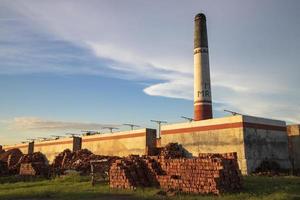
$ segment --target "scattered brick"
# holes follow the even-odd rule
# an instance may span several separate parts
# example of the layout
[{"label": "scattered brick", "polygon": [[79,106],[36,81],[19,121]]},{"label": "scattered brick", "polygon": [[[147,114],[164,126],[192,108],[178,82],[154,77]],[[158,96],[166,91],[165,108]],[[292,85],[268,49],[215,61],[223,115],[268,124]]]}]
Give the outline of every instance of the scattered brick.
[{"label": "scattered brick", "polygon": [[93,154],[90,150],[84,149],[72,152],[71,150],[67,149],[65,150],[55,157],[54,161],[51,166],[52,170],[57,174],[62,174],[67,170],[74,170],[78,171],[82,174],[86,174],[84,175],[90,174],[91,170],[91,166],[90,161],[95,160],[99,160],[104,161],[97,165],[95,171],[96,171],[103,174],[103,176],[108,176],[108,173],[111,163],[115,161],[115,160],[120,157],[110,156],[105,156],[97,155]]}]

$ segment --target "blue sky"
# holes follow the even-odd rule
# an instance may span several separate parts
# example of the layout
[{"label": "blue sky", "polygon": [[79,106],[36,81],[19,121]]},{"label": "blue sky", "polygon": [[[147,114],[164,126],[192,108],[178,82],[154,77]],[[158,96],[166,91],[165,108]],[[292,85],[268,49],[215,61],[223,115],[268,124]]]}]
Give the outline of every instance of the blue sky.
[{"label": "blue sky", "polygon": [[300,123],[300,94],[299,90],[300,58],[300,4],[298,0],[279,1],[275,0],[245,1],[236,0],[220,1],[142,1],[138,0],[118,1],[111,0],[71,1],[36,1],[1,0],[0,5],[0,139],[2,144],[12,144],[30,137],[47,136],[54,134],[63,134],[70,131],[79,132],[83,129],[99,129],[103,125],[118,125],[124,123],[135,123],[145,127],[155,127],[149,119],[161,119],[171,123],[181,121],[180,116],[193,116],[193,17],[199,12],[204,12],[207,16],[214,117],[228,115],[222,110],[229,109],[246,114],[284,120],[290,123]]}]

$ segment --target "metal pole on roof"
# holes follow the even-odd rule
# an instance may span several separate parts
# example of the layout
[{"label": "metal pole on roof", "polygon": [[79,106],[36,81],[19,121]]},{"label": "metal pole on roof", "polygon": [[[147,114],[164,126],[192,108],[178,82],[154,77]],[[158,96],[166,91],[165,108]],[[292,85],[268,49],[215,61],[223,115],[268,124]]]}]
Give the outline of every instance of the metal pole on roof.
[{"label": "metal pole on roof", "polygon": [[81,135],[93,135],[101,132],[97,131],[91,130],[82,130],[80,131],[84,133]]},{"label": "metal pole on roof", "polygon": [[233,116],[238,115],[242,115],[242,114],[234,111],[228,110],[225,109],[224,112],[228,112],[232,114]]},{"label": "metal pole on roof", "polygon": [[70,135],[73,136],[71,137],[80,136],[80,134],[72,133],[66,133],[66,135]]},{"label": "metal pole on roof", "polygon": [[49,138],[44,137],[36,137],[41,141],[45,141]]},{"label": "metal pole on roof", "polygon": [[131,130],[134,130],[134,127],[141,127],[138,125],[132,124],[126,123],[122,125],[129,126],[130,126]]},{"label": "metal pole on roof", "polygon": [[189,117],[181,116],[181,118],[188,120],[190,122],[194,121],[194,119]]},{"label": "metal pole on roof", "polygon": [[55,135],[51,135],[52,138],[53,136],[55,140],[62,138],[64,136]]},{"label": "metal pole on roof", "polygon": [[160,138],[161,136],[161,124],[163,123],[167,123],[167,121],[155,120],[151,120],[149,121],[154,122],[158,124],[158,133],[157,138]]},{"label": "metal pole on roof", "polygon": [[113,133],[113,129],[118,129],[120,128],[112,127],[103,127],[103,129],[109,129],[111,133]]}]

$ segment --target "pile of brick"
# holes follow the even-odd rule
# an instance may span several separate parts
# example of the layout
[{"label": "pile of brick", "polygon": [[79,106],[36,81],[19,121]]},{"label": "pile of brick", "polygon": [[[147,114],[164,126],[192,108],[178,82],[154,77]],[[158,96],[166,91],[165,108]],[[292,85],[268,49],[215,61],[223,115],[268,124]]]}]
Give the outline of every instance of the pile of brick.
[{"label": "pile of brick", "polygon": [[177,143],[170,143],[165,146],[166,147],[157,148],[157,156],[158,156],[166,158],[182,158],[187,157],[187,153],[186,152],[182,146],[183,145],[181,145]]},{"label": "pile of brick", "polygon": [[19,164],[21,157],[22,159],[23,153],[18,149],[11,149],[1,154],[0,155],[0,161],[5,162],[8,168],[9,174],[17,174],[19,171]]},{"label": "pile of brick", "polygon": [[49,174],[49,167],[48,162],[45,156],[45,155],[40,152],[36,152],[32,154],[27,154],[21,157],[20,161],[19,162],[19,174],[22,175],[29,175],[34,176],[38,175],[45,176],[47,177]]},{"label": "pile of brick", "polygon": [[92,155],[92,154],[93,153],[86,149],[80,150],[73,152],[71,150],[67,149],[56,156],[52,165],[52,167],[61,173],[62,173],[66,170],[74,170],[79,171],[83,173],[85,173],[90,170],[89,169],[90,167],[88,158]]},{"label": "pile of brick", "polygon": [[241,189],[242,185],[241,173],[238,168],[236,153],[232,153],[228,154],[201,154],[200,157],[194,158],[167,159],[163,157],[129,157],[117,160],[116,162],[112,164],[110,171],[110,188],[119,188],[132,189],[136,187],[158,186],[168,191],[169,190],[187,193],[204,194],[212,193],[213,194],[218,194],[227,191],[237,191]]},{"label": "pile of brick", "polygon": [[[24,175],[44,175],[48,174],[48,166],[46,157],[42,154],[43,153],[38,152],[31,154],[24,154],[18,149],[12,149],[7,151],[0,154],[0,168],[1,170],[0,175],[9,175],[7,174],[13,175],[17,174]],[[31,168],[31,172],[29,174],[29,168]]]},{"label": "pile of brick", "polygon": [[11,166],[17,164],[22,156],[23,156],[23,153],[18,149],[11,149],[5,152],[0,155],[0,160],[4,162],[7,162],[9,166]]},{"label": "pile of brick", "polygon": [[58,174],[62,174],[67,170],[74,170],[78,171],[82,174],[89,174],[91,170],[91,168],[90,161],[95,160],[101,160],[104,162],[102,162],[97,166],[98,170],[97,171],[108,174],[108,173],[111,163],[115,161],[118,157],[108,156],[95,155],[90,151],[86,149],[84,149],[72,152],[71,150],[67,149],[65,150],[55,157],[54,161],[51,166],[54,172]]},{"label": "pile of brick", "polygon": [[36,152],[31,154],[26,154],[21,157],[20,163],[34,163],[32,162],[38,163],[36,162],[46,163],[48,162],[45,156],[45,155],[40,152]]},{"label": "pile of brick", "polygon": [[54,160],[52,164],[51,165],[51,169],[55,171],[57,172],[55,173],[60,173],[60,171],[63,171],[65,169],[64,164],[66,160],[71,158],[71,155],[72,153],[70,149],[65,149],[65,150],[57,155]]},{"label": "pile of brick", "polygon": [[39,162],[35,162],[31,163],[24,163],[20,164],[20,170],[19,174],[23,176],[43,176],[48,177],[49,175],[49,167],[43,163]]},{"label": "pile of brick", "polygon": [[0,176],[7,175],[8,173],[8,169],[7,162],[1,161],[0,159]]}]

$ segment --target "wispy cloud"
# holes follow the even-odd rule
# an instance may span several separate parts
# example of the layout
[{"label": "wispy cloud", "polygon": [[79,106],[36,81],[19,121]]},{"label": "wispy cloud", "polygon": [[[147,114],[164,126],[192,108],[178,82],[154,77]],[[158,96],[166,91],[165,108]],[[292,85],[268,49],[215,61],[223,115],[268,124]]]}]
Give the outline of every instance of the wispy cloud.
[{"label": "wispy cloud", "polygon": [[120,125],[116,124],[109,124],[91,123],[75,122],[61,121],[47,120],[35,117],[16,117],[15,119],[2,121],[2,123],[3,123],[7,124],[9,129],[20,131],[28,131],[32,130],[36,131],[40,130],[47,131],[69,131],[76,130],[74,131],[89,130],[97,130],[102,129],[108,127],[120,127]]}]

